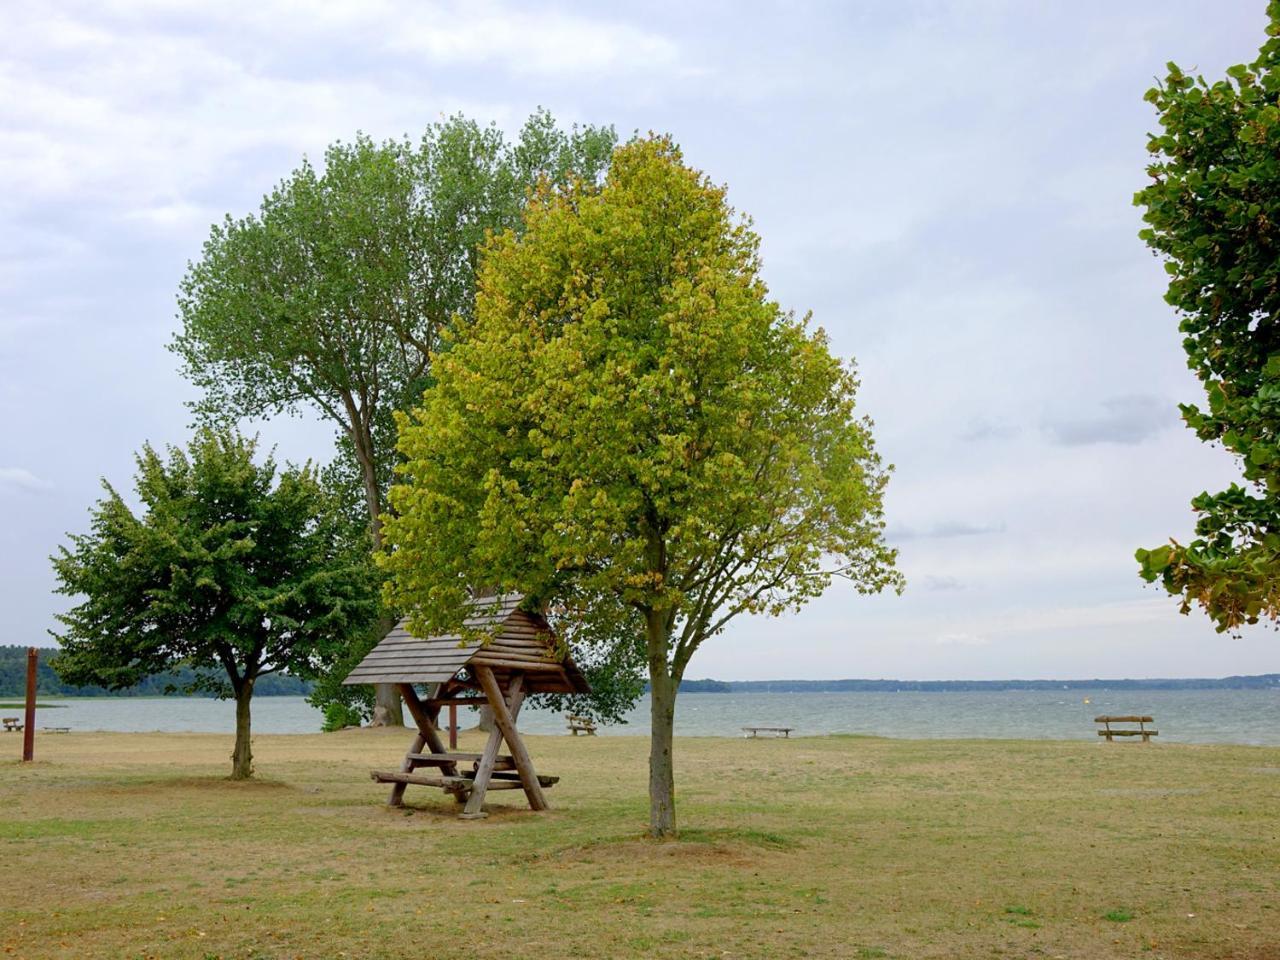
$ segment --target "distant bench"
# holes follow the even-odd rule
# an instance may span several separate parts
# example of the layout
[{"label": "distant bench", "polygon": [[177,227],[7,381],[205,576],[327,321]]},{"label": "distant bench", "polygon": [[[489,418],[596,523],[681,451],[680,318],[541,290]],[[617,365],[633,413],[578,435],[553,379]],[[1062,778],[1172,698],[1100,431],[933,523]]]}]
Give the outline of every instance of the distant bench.
[{"label": "distant bench", "polygon": [[20,717],[5,717],[0,719],[3,724],[5,732],[19,732],[23,730],[23,724]]},{"label": "distant bench", "polygon": [[[1097,731],[1097,735],[1105,737],[1108,742],[1113,742],[1113,737],[1124,737],[1141,736],[1144,743],[1149,742],[1151,736],[1158,736],[1158,731],[1153,729],[1147,729],[1146,724],[1154,722],[1152,716],[1134,716],[1101,716],[1095,717],[1095,723],[1103,724],[1104,728]],[[1131,727],[1125,728],[1113,729],[1111,723],[1138,724],[1137,730]]]},{"label": "distant bench", "polygon": [[575,737],[581,732],[587,735],[596,735],[597,728],[595,722],[588,717],[576,715],[567,715],[568,729]]},{"label": "distant bench", "polygon": [[742,728],[744,735],[748,738],[757,738],[763,733],[778,737],[789,739],[789,734],[796,728],[784,727],[756,726],[748,726]]}]

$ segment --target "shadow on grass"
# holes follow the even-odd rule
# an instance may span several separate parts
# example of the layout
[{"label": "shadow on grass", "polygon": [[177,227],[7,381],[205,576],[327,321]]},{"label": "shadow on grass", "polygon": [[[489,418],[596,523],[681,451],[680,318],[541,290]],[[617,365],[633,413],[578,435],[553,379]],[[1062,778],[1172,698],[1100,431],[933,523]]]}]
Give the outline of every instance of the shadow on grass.
[{"label": "shadow on grass", "polygon": [[96,782],[75,784],[76,786],[109,795],[122,795],[138,793],[155,794],[169,792],[188,792],[194,790],[206,795],[211,792],[247,795],[296,791],[300,788],[295,785],[281,780],[267,779],[232,780],[229,776],[187,776],[174,777],[152,777],[148,776],[120,777],[109,783]]}]

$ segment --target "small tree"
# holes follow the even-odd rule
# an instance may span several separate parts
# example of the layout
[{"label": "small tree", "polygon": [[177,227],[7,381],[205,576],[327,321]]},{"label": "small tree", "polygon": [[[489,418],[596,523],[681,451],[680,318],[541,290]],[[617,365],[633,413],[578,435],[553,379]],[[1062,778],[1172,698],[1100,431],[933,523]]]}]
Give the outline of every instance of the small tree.
[{"label": "small tree", "polygon": [[[339,450],[354,463],[374,550],[380,549],[384,494],[394,462],[393,411],[415,404],[430,374],[429,354],[451,318],[472,313],[476,253],[487,233],[517,226],[527,191],[540,177],[562,182],[572,172],[589,179],[598,176],[615,141],[613,130],[588,127],[565,133],[541,110],[530,118],[513,144],[499,130],[456,117],[429,127],[420,142],[355,140],[330,146],[321,171],[305,162],[264,199],[259,213],[214,225],[199,261],[189,266],[178,300],[182,328],[173,343],[188,377],[205,392],[197,410],[218,424],[308,408],[340,428]],[[392,685],[378,685],[378,701],[393,724],[403,723],[399,700]]]},{"label": "small tree", "polygon": [[67,629],[54,635],[63,648],[54,665],[64,682],[121,689],[182,664],[197,669],[196,687],[236,699],[236,735],[231,778],[251,777],[250,702],[256,680],[280,669],[307,678],[340,653],[377,617],[377,588],[366,558],[341,535],[341,520],[310,467],[278,469],[272,458],[255,465],[256,442],[230,432],[199,432],[185,452],[171,448],[166,459],[148,445],[137,458],[136,494],[143,510],[137,514],[105,480],[106,497],[93,509],[90,533],[75,535],[53,560],[60,593],[84,599],[59,618]]},{"label": "small tree", "polygon": [[1210,84],[1169,64],[1166,80],[1146,94],[1159,112],[1163,133],[1149,137],[1151,184],[1137,194],[1134,202],[1145,208],[1142,238],[1164,261],[1171,278],[1165,299],[1182,315],[1179,327],[1190,366],[1206,387],[1207,409],[1190,404],[1180,407],[1187,425],[1204,441],[1221,443],[1240,463],[1245,481],[1216,494],[1202,493],[1191,501],[1197,516],[1195,540],[1185,545],[1178,542],[1136,552],[1143,578],[1182,598],[1182,613],[1198,603],[1222,632],[1267,619],[1280,621],[1280,2],[1271,2],[1267,40],[1255,62],[1227,69],[1228,78]]},{"label": "small tree", "polygon": [[639,648],[651,687],[650,832],[660,838],[676,831],[672,738],[676,692],[694,651],[739,614],[796,610],[839,576],[863,593],[901,585],[883,538],[882,496],[887,474],[873,448],[870,422],[854,415],[855,377],[829,350],[825,336],[770,301],[759,274],[758,237],[726,205],[724,191],[687,166],[670,140],[650,137],[617,149],[604,188],[544,189],[526,211],[525,232],[497,236],[484,251],[474,323],[461,327],[434,361],[437,380],[420,408],[399,420],[404,482],[390,493],[397,515],[387,522],[391,598],[426,630],[454,627],[473,583],[528,593],[553,609],[589,602],[600,618],[636,623],[635,632],[616,641]]}]

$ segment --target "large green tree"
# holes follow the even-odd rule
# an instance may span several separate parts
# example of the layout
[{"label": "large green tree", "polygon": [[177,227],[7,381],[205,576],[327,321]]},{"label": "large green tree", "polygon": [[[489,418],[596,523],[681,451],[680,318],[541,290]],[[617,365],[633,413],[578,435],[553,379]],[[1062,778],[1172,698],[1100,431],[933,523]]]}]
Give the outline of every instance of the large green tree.
[{"label": "large green tree", "polygon": [[1267,39],[1254,63],[1229,67],[1226,78],[1210,83],[1169,63],[1167,78],[1146,95],[1158,110],[1162,132],[1149,137],[1151,183],[1135,195],[1148,225],[1140,235],[1163,260],[1170,278],[1166,299],[1178,312],[1188,364],[1205,386],[1207,404],[1181,406],[1185,421],[1203,441],[1220,444],[1240,462],[1244,482],[1191,500],[1196,517],[1195,539],[1137,551],[1142,577],[1181,597],[1183,614],[1198,604],[1223,632],[1265,619],[1280,621],[1280,2],[1269,3]]},{"label": "large green tree", "polygon": [[672,732],[677,689],[693,653],[738,615],[796,610],[838,576],[863,593],[900,585],[883,538],[882,497],[887,475],[873,447],[870,422],[855,413],[856,377],[829,349],[825,336],[772,301],[759,274],[758,237],[727,205],[724,191],[688,166],[668,138],[639,139],[617,150],[602,190],[584,184],[542,190],[526,210],[524,230],[495,237],[485,248],[474,319],[449,334],[422,405],[400,420],[403,483],[391,488],[396,516],[387,523],[391,598],[426,630],[454,627],[474,584],[524,592],[554,610],[587,602],[597,616],[636,626],[614,642],[635,644],[643,658],[651,687],[650,832],[670,836],[676,828]]},{"label": "large green tree", "polygon": [[[542,110],[531,117],[513,143],[496,126],[482,127],[460,116],[430,126],[418,144],[403,139],[376,143],[365,136],[329,147],[320,170],[305,162],[265,197],[258,213],[215,225],[198,261],[190,265],[179,295],[180,330],[173,344],[188,377],[204,391],[197,409],[214,422],[232,422],[309,409],[339,427],[340,447],[360,482],[373,550],[381,549],[381,516],[395,458],[392,410],[407,409],[420,395],[430,375],[430,353],[452,318],[472,315],[477,251],[488,232],[517,228],[527,191],[543,178],[559,183],[575,175],[591,181],[600,175],[615,141],[613,130],[588,127],[562,131]],[[394,687],[381,685],[377,699],[393,724],[404,722]]]},{"label": "large green tree", "polygon": [[278,469],[272,458],[254,463],[256,442],[227,431],[200,430],[186,451],[171,448],[165,457],[148,445],[137,457],[136,494],[139,513],[105,480],[106,495],[93,510],[89,533],[74,535],[53,559],[59,591],[80,601],[59,618],[66,629],[55,635],[63,648],[53,665],[64,682],[119,690],[179,666],[195,668],[194,686],[236,699],[236,731],[231,777],[241,779],[252,776],[250,704],[256,681],[281,669],[303,678],[313,676],[365,632],[378,613],[378,586],[365,553],[352,547],[340,513],[310,467]]}]

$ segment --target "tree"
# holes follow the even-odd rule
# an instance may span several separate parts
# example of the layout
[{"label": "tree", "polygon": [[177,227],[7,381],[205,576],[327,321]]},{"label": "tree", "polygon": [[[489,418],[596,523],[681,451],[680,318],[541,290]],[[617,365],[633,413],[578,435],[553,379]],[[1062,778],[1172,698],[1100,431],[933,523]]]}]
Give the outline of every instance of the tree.
[{"label": "tree", "polygon": [[544,188],[526,209],[524,233],[507,232],[487,244],[480,272],[475,318],[451,332],[434,361],[436,379],[419,408],[399,418],[403,481],[390,492],[396,516],[387,522],[389,594],[424,630],[454,627],[474,584],[521,591],[550,608],[593,608],[596,616],[637,625],[623,640],[641,651],[651,688],[650,833],[661,838],[676,831],[672,732],[677,689],[693,653],[739,614],[795,611],[839,576],[864,593],[902,585],[883,539],[882,496],[888,474],[874,450],[870,422],[855,415],[856,377],[830,352],[825,335],[772,302],[759,275],[758,238],[728,207],[724,191],[687,166],[670,139],[650,137],[616,150],[604,187]]},{"label": "tree", "polygon": [[1267,41],[1253,64],[1229,67],[1226,79],[1210,84],[1169,64],[1165,81],[1146,93],[1159,112],[1163,132],[1149,138],[1151,183],[1135,195],[1135,204],[1145,208],[1142,238],[1164,261],[1170,279],[1166,299],[1178,312],[1189,365],[1205,386],[1208,407],[1181,405],[1184,422],[1205,442],[1220,443],[1241,465],[1244,481],[1214,495],[1205,491],[1191,501],[1197,517],[1194,541],[1137,550],[1142,577],[1181,597],[1184,615],[1197,603],[1223,632],[1266,619],[1280,622],[1280,3],[1271,2]]},{"label": "tree", "polygon": [[[322,172],[305,162],[265,198],[258,214],[214,225],[199,262],[190,265],[178,299],[182,328],[172,344],[189,378],[205,392],[197,408],[210,422],[225,423],[311,409],[340,428],[340,448],[358,468],[373,549],[381,549],[381,515],[394,461],[393,412],[415,403],[430,376],[429,357],[447,323],[472,313],[476,251],[488,232],[517,227],[527,190],[542,177],[560,183],[572,174],[591,180],[598,176],[616,139],[611,129],[587,127],[562,133],[545,111],[530,117],[516,143],[509,143],[495,126],[484,128],[459,116],[430,126],[417,146],[405,140],[376,143],[364,136],[328,148]],[[394,687],[381,685],[378,702],[396,725],[404,723]]]},{"label": "tree", "polygon": [[193,686],[236,699],[236,735],[231,778],[251,777],[250,703],[256,681],[281,669],[302,677],[314,676],[378,615],[377,583],[365,555],[353,549],[341,533],[341,519],[310,467],[278,469],[271,456],[260,466],[254,463],[256,441],[207,429],[198,433],[185,452],[171,447],[165,459],[149,445],[137,456],[136,495],[142,509],[137,514],[105,479],[106,496],[93,509],[90,532],[74,536],[53,560],[60,593],[84,598],[59,618],[66,630],[55,634],[63,649],[53,664],[64,682],[119,690],[179,666],[195,668]]}]

